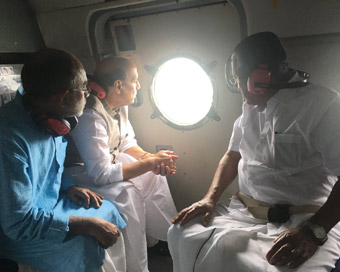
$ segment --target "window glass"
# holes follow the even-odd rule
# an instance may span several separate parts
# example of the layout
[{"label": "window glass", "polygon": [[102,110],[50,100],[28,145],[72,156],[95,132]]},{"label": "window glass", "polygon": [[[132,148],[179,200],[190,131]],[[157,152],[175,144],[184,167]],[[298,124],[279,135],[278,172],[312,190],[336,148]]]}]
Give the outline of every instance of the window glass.
[{"label": "window glass", "polygon": [[209,77],[202,67],[192,59],[181,57],[168,60],[159,66],[154,76],[152,84],[152,98],[155,105],[165,119],[174,125],[183,127],[195,125],[204,119],[212,106],[214,93],[212,83]]}]

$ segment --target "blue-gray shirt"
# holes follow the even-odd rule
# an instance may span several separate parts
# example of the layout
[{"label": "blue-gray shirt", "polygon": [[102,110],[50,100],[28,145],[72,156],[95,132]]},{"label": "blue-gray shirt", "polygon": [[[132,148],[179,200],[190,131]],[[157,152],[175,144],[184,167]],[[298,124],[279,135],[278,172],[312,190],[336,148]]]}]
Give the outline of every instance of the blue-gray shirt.
[{"label": "blue-gray shirt", "polygon": [[76,236],[72,238],[66,237],[68,230],[68,216],[95,216],[100,217],[113,223],[120,229],[124,228],[125,224],[114,205],[107,201],[98,209],[92,208],[86,209],[73,203],[62,192],[74,184],[70,176],[65,172],[63,167],[67,142],[63,137],[53,137],[42,129],[30,116],[25,110],[21,101],[21,95],[17,94],[17,98],[0,108],[0,209],[0,258],[5,257],[19,262],[28,264],[42,271],[87,271],[97,271],[104,261],[104,251],[93,237],[85,236]]}]

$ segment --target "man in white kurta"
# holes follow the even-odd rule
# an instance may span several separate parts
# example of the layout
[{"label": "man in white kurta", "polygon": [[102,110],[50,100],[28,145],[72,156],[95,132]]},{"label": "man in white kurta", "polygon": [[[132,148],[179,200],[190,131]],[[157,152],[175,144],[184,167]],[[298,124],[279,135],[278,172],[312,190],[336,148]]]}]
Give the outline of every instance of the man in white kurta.
[{"label": "man in white kurta", "polygon": [[[67,168],[78,184],[92,189],[114,203],[126,221],[127,225],[123,233],[126,251],[127,272],[139,271],[143,272],[148,271],[147,258],[147,235],[149,245],[154,245],[158,240],[167,241],[167,231],[171,224],[171,219],[177,212],[171,196],[165,175],[174,174],[176,170],[173,161],[178,157],[167,151],[161,151],[155,154],[146,152],[138,146],[133,129],[128,119],[128,110],[127,105],[132,103],[139,88],[138,76],[136,66],[127,60],[120,58],[109,58],[102,61],[97,67],[95,76],[105,90],[105,97],[91,95],[88,99],[84,113],[79,119],[78,127],[71,133],[72,139],[84,164]],[[93,93],[103,91],[99,85],[93,85]],[[125,72],[125,77],[115,75],[118,68]]]},{"label": "man in white kurta", "polygon": [[[256,47],[260,44],[261,49],[267,41],[271,47],[263,52],[273,50],[273,44],[264,39],[277,39],[268,33],[260,33],[247,38],[246,43],[242,49],[238,48],[234,52],[234,73],[238,80],[238,88],[245,99],[242,115],[235,121],[233,132],[227,152],[220,163],[209,191],[203,199],[180,212],[172,222],[180,224],[173,225],[168,234],[170,251],[174,261],[174,271],[253,271],[331,271],[340,255],[340,234],[338,210],[339,186],[336,182],[340,173],[340,124],[338,120],[340,113],[340,99],[338,94],[324,87],[311,84],[295,88],[288,84],[281,84],[279,78],[285,77],[286,73],[278,73],[278,79],[272,78],[270,83],[274,86],[284,86],[274,91],[270,86],[261,96],[249,92],[249,85],[243,83],[241,68],[245,69],[243,50],[258,52]],[[286,204],[291,206],[288,220],[284,222],[269,222],[267,218],[256,217],[251,211],[260,211],[261,207],[253,208],[236,196],[232,198],[228,208],[217,204],[218,199],[223,191],[238,174],[239,192],[266,205]],[[328,239],[323,245],[308,226],[309,224],[320,228],[328,233]],[[291,70],[285,70],[290,74],[288,82],[299,82],[298,73]],[[203,220],[195,215],[203,214]],[[318,211],[310,208],[321,207]]]}]

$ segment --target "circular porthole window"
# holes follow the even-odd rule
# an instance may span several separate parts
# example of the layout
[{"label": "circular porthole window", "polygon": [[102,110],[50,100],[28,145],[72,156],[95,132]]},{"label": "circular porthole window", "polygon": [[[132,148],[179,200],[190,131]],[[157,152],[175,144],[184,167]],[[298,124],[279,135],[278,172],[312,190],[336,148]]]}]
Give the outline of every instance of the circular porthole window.
[{"label": "circular porthole window", "polygon": [[177,57],[166,61],[159,65],[155,70],[151,88],[151,95],[152,101],[156,109],[157,114],[153,114],[154,117],[158,116],[169,125],[179,129],[192,129],[198,127],[206,121],[208,114],[211,110],[214,98],[214,89],[210,78],[206,72],[199,63],[187,57]]}]

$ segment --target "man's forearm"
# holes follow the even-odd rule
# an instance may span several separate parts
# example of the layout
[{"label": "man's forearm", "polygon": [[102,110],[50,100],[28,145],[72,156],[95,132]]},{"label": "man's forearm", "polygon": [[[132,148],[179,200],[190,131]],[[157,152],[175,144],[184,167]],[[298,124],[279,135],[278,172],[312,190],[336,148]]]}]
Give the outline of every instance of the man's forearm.
[{"label": "man's forearm", "polygon": [[90,229],[90,225],[91,225],[90,221],[88,217],[70,216],[69,218],[69,222],[68,227],[69,225],[69,230],[68,235],[89,235]]},{"label": "man's forearm", "polygon": [[136,146],[129,148],[123,152],[133,157],[137,160],[139,160],[146,154],[144,153],[149,153],[145,151],[141,148],[142,147]]},{"label": "man's forearm", "polygon": [[338,180],[334,186],[327,200],[324,205],[320,208],[320,210],[313,215],[310,219],[309,221],[316,224],[322,226],[328,233],[340,220],[340,214],[338,210],[340,206],[340,187],[339,178],[338,176]]},{"label": "man's forearm", "polygon": [[139,176],[149,171],[152,171],[152,165],[151,161],[147,160],[143,160],[139,161],[125,164],[122,165],[123,171],[123,178],[124,180],[128,180],[135,177]]},{"label": "man's forearm", "polygon": [[211,200],[215,203],[217,203],[220,197],[225,190],[233,181],[236,177],[238,173],[237,171],[240,158],[241,158],[240,153],[233,151],[228,150],[221,160],[218,166],[214,176],[213,180],[205,197]]}]

